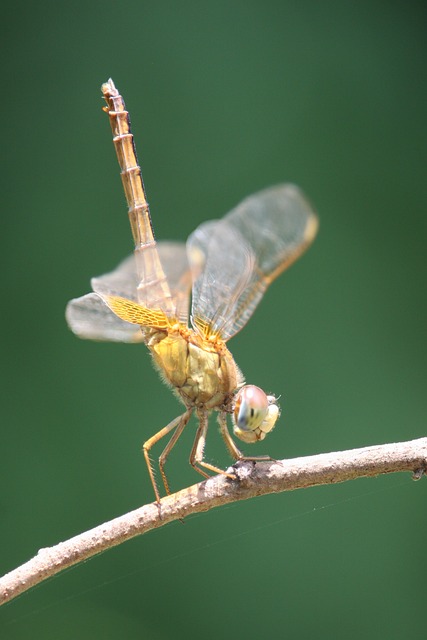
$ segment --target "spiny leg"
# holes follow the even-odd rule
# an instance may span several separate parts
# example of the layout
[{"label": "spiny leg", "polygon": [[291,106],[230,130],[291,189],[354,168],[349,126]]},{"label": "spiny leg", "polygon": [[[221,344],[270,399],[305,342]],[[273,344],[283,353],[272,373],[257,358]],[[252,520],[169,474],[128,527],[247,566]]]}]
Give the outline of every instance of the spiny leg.
[{"label": "spiny leg", "polygon": [[[180,424],[183,419],[185,427],[191,414],[192,410],[190,410],[174,419],[166,426],[155,434],[145,442],[142,447],[146,463],[156,498],[157,503],[160,503],[160,496],[154,474],[153,466],[149,454],[151,449],[158,441],[164,437]],[[162,476],[167,492],[168,490],[167,480],[165,483],[165,478],[164,471],[162,471]],[[183,427],[179,429],[181,434]]]},{"label": "spiny leg", "polygon": [[190,419],[193,409],[190,409],[182,415],[174,433],[165,448],[161,454],[159,458],[159,468],[161,473],[164,486],[167,494],[170,495],[170,490],[169,485],[166,474],[164,468],[168,456],[183,432]]},{"label": "spiny leg", "polygon": [[206,410],[201,409],[196,412],[199,420],[199,424],[191,452],[190,457],[190,463],[193,468],[206,478],[211,476],[203,469],[206,469],[216,474],[220,474],[225,475],[231,479],[235,479],[235,476],[227,473],[223,470],[209,463],[204,461],[204,450],[206,439],[206,435],[208,427],[208,414]]}]

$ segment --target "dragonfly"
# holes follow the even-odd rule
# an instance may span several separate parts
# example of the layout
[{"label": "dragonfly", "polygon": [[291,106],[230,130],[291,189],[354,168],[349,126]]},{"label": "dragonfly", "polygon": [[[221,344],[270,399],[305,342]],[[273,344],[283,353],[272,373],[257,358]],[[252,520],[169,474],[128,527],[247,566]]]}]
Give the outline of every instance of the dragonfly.
[{"label": "dragonfly", "polygon": [[121,173],[135,249],[114,271],[91,279],[92,292],[70,301],[67,306],[66,317],[69,327],[79,338],[130,343],[145,343],[162,378],[170,386],[184,406],[186,410],[147,440],[142,447],[156,501],[160,503],[160,494],[150,453],[154,445],[170,434],[169,440],[159,458],[159,469],[166,495],[172,493],[164,467],[169,455],[194,413],[198,423],[189,459],[190,465],[204,477],[220,473],[234,479],[234,475],[205,460],[205,446],[210,414],[218,411],[217,422],[227,450],[234,460],[251,459],[240,451],[229,431],[228,420],[230,415],[234,435],[246,444],[261,441],[272,431],[280,414],[277,398],[254,385],[245,384],[244,377],[227,346],[227,342],[244,327],[271,283],[301,255],[314,239],[318,226],[318,218],[310,203],[298,187],[291,184],[281,184],[267,188],[245,199],[221,219],[204,222],[191,234],[186,242],[156,242],[140,166],[138,161],[128,113],[123,98],[110,78],[101,88],[106,104],[102,109],[108,114]]}]

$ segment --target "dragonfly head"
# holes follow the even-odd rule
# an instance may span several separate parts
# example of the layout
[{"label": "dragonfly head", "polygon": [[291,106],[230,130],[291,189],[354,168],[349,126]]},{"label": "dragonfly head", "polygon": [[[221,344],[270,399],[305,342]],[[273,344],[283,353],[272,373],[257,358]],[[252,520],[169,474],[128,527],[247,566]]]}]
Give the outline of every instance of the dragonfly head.
[{"label": "dragonfly head", "polygon": [[252,443],[264,439],[269,432],[273,429],[280,414],[280,410],[274,395],[267,396],[263,390],[256,386],[252,385],[245,385],[239,391],[236,396],[236,400],[233,415],[233,426],[234,434],[240,439],[248,443]]}]

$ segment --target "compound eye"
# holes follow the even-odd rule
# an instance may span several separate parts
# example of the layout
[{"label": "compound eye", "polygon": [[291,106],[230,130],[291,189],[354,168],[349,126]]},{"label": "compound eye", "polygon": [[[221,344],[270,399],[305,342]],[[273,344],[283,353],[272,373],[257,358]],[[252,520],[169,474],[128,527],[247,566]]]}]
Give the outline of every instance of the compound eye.
[{"label": "compound eye", "polygon": [[234,411],[234,421],[238,431],[255,431],[262,423],[267,415],[269,405],[269,401],[267,396],[262,389],[253,385],[246,385],[241,389],[237,395]]}]

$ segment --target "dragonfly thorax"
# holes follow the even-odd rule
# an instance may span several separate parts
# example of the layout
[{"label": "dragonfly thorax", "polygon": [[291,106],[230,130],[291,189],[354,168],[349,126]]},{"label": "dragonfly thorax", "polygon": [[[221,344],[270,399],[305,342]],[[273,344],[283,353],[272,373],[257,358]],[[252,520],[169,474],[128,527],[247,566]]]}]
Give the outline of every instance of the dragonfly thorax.
[{"label": "dragonfly thorax", "polygon": [[225,343],[219,340],[215,341],[204,340],[195,332],[185,327],[181,327],[175,331],[155,331],[146,343],[153,357],[155,364],[164,380],[173,388],[187,407],[203,407],[208,410],[217,409],[232,411],[232,402],[235,392],[242,386],[244,381],[241,373]]}]

